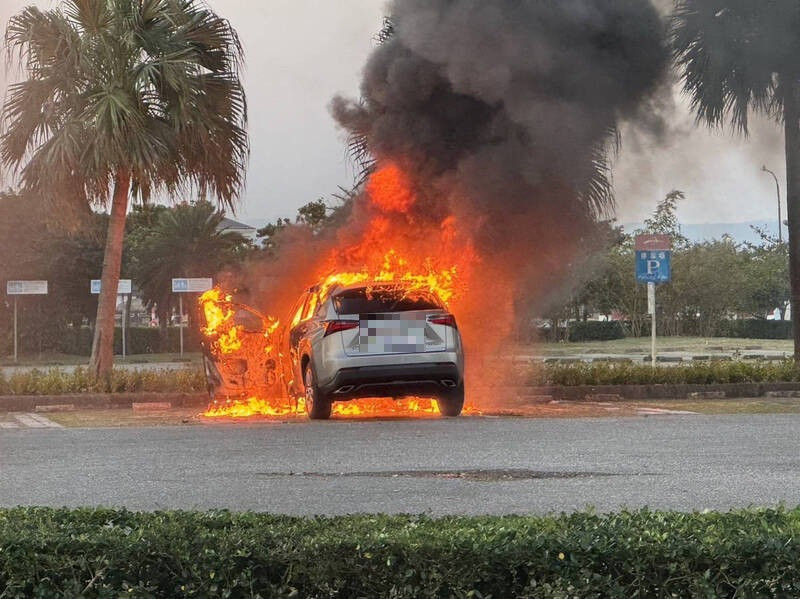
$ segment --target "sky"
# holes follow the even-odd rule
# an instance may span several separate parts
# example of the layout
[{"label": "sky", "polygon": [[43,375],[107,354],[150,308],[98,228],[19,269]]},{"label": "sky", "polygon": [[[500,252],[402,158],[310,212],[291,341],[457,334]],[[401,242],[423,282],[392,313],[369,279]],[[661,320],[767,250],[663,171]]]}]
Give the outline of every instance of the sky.
[{"label": "sky", "polygon": [[[374,0],[208,0],[215,11],[230,20],[242,39],[246,54],[244,82],[248,99],[251,154],[246,189],[233,218],[258,227],[279,217],[294,217],[302,204],[322,198],[331,201],[339,186],[350,187],[354,171],[347,159],[344,133],[336,127],[327,107],[335,94],[358,98],[361,70],[375,44],[373,37],[380,27],[386,3]],[[613,168],[619,223],[642,222],[669,191],[680,188],[687,196],[678,209],[679,220],[685,223],[707,223],[756,221],[771,222],[777,219],[775,180],[760,169],[764,164],[779,176],[785,218],[783,143],[778,125],[757,119],[748,140],[728,132],[713,132],[704,127],[696,127],[687,103],[676,88],[673,107],[667,116],[669,135],[659,141],[623,127],[622,148]],[[0,0],[0,21],[4,26],[10,16],[31,3],[49,9],[57,3],[52,0]],[[14,73],[1,70],[3,88]]]}]

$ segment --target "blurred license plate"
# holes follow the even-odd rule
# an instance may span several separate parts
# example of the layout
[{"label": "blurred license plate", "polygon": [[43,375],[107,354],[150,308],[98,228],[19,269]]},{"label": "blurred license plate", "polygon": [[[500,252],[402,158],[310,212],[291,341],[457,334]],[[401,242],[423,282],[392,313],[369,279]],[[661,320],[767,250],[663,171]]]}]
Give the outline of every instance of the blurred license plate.
[{"label": "blurred license plate", "polygon": [[425,332],[426,320],[424,315],[418,318],[393,314],[362,315],[360,319],[359,346],[361,353],[412,353],[425,351]]}]

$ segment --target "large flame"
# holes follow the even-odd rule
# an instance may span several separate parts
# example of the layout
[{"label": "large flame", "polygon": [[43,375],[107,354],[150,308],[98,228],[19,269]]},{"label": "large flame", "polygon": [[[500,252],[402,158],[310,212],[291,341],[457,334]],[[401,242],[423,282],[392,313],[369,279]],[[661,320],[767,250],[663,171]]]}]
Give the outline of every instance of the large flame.
[{"label": "large flame", "polygon": [[[323,298],[333,287],[368,281],[387,283],[396,282],[412,290],[424,290],[434,293],[458,315],[453,306],[467,294],[468,275],[476,259],[472,246],[459,241],[457,219],[452,215],[444,215],[438,223],[417,223],[411,213],[417,199],[410,180],[398,165],[390,162],[375,172],[367,183],[366,190],[372,214],[357,243],[341,246],[331,251],[321,271],[309,277],[308,285],[319,284]],[[209,342],[209,351],[215,359],[225,364],[235,364],[248,344],[242,340],[248,334],[238,325],[234,324],[233,296],[214,288],[199,299],[208,325],[202,330]],[[286,417],[304,412],[303,399],[295,400],[285,396],[286,382],[281,381],[276,393],[267,395],[247,389],[248,381],[269,378],[259,374],[244,380],[242,392],[219,399],[211,404],[204,415],[208,417],[246,417],[255,415]],[[366,416],[370,417],[437,414],[438,410],[435,400],[427,398],[413,398],[397,401],[386,398],[334,402],[332,412],[335,417]],[[271,338],[278,326],[278,320],[272,317],[264,317],[266,342],[264,350],[278,365],[285,357],[276,351]],[[248,363],[252,368],[252,359],[247,356]]]}]

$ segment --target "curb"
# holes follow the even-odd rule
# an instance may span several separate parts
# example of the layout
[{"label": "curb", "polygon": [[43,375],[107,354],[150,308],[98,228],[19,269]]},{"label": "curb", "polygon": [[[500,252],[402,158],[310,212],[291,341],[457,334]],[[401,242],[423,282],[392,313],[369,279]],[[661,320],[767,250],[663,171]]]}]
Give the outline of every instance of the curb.
[{"label": "curb", "polygon": [[40,412],[64,410],[69,406],[74,409],[99,409],[122,408],[134,409],[134,404],[158,404],[160,409],[187,407],[207,407],[209,400],[207,393],[152,393],[92,394],[45,395],[22,395],[0,396],[0,411],[11,411]]}]

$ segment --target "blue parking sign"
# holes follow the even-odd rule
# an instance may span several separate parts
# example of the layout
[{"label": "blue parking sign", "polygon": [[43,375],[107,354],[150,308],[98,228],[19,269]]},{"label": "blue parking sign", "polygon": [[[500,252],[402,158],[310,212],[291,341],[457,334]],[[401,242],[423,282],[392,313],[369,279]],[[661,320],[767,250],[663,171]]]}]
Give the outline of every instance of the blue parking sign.
[{"label": "blue parking sign", "polygon": [[668,283],[671,279],[671,256],[672,252],[668,250],[636,250],[636,277],[638,282],[645,283]]}]

